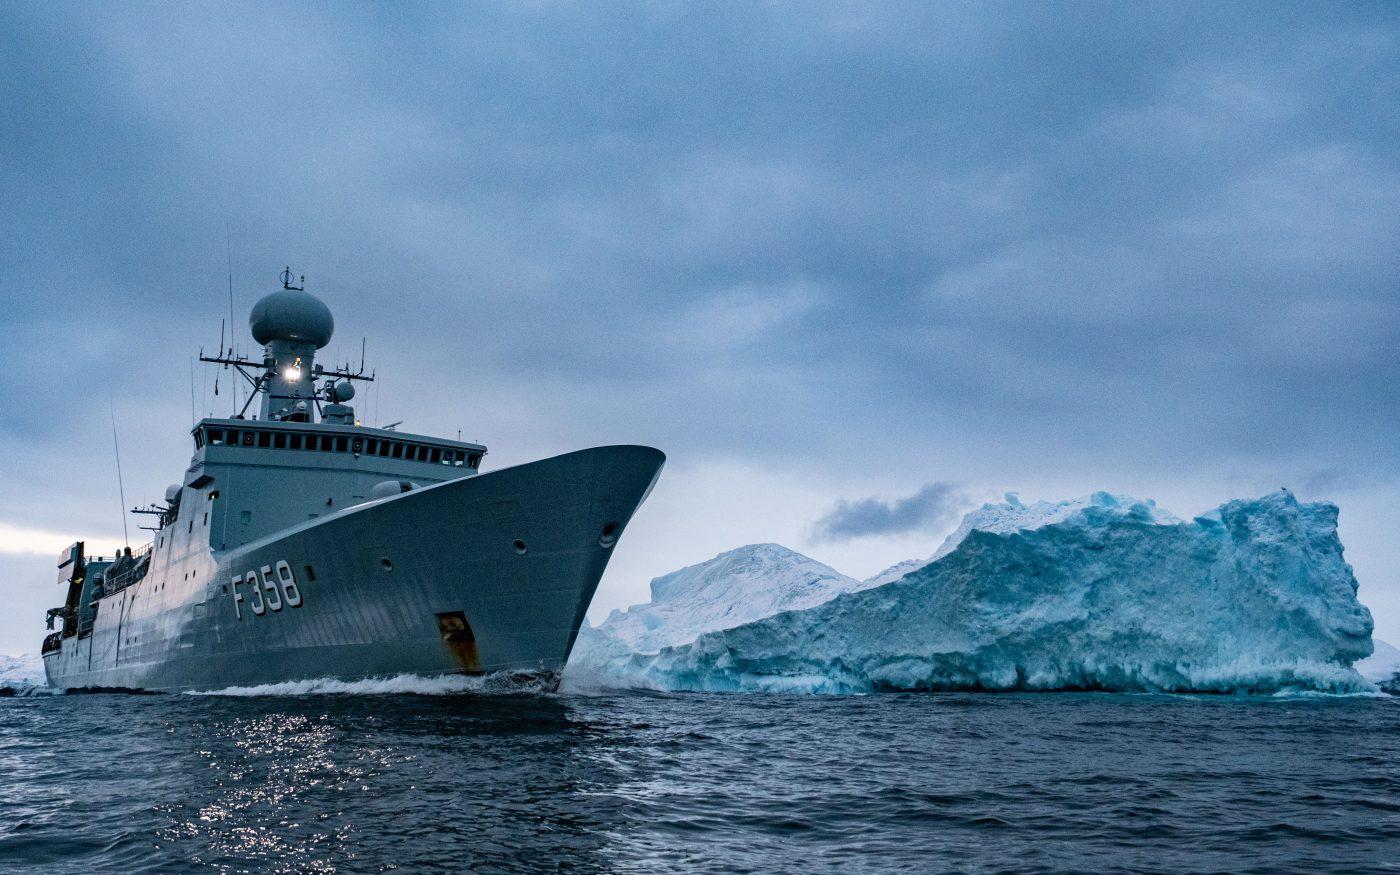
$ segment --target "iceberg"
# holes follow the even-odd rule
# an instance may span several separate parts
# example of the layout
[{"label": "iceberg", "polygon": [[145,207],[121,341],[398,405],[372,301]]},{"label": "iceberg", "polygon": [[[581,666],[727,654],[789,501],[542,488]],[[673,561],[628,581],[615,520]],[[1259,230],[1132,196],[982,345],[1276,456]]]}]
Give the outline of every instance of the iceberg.
[{"label": "iceberg", "polygon": [[613,611],[597,628],[584,624],[566,670],[572,681],[607,674],[634,653],[656,653],[666,647],[692,642],[704,632],[731,628],[785,611],[810,608],[827,602],[841,593],[862,589],[868,585],[781,545],[766,543],[745,546],[650,581],[651,602]]},{"label": "iceberg", "polygon": [[0,655],[0,696],[32,695],[47,690],[42,658],[39,654],[24,654],[16,656]]},{"label": "iceberg", "polygon": [[651,602],[611,613],[598,629],[622,641],[634,650],[652,653],[666,646],[690,642],[701,632],[729,628],[787,610],[815,607],[842,593],[861,588],[863,584],[815,560],[780,545],[768,543],[745,546],[650,581]]},{"label": "iceberg", "polygon": [[[1072,503],[1025,505],[1016,500],[975,511],[949,540],[948,549],[921,568],[879,585],[846,588],[825,602],[699,635],[650,653],[601,628],[606,670],[614,683],[669,690],[859,692],[886,690],[1083,690],[1266,693],[1292,691],[1355,692],[1375,690],[1351,665],[1372,653],[1370,612],[1356,599],[1357,584],[1336,532],[1338,509],[1332,504],[1302,503],[1285,490],[1258,499],[1233,501],[1190,521],[1180,521],[1149,503],[1101,493]],[[680,637],[680,625],[671,619],[669,641]],[[742,586],[725,591],[742,600]]]},{"label": "iceberg", "polygon": [[996,533],[1008,533],[1026,529],[1034,529],[1066,519],[1074,512],[1090,506],[1117,507],[1143,506],[1151,520],[1160,524],[1175,524],[1182,521],[1172,514],[1157,507],[1152,500],[1140,500],[1127,496],[1100,491],[1084,497],[1056,502],[1040,501],[1025,505],[1016,493],[1006,493],[1004,503],[988,503],[965,515],[957,529],[948,535],[933,555],[925,559],[909,559],[888,568],[865,581],[866,585],[879,585],[899,579],[951,553],[972,530]]},{"label": "iceberg", "polygon": [[1371,656],[1357,662],[1354,667],[1366,680],[1374,684],[1382,690],[1393,695],[1400,695],[1400,650],[1384,641],[1373,639],[1374,651]]}]

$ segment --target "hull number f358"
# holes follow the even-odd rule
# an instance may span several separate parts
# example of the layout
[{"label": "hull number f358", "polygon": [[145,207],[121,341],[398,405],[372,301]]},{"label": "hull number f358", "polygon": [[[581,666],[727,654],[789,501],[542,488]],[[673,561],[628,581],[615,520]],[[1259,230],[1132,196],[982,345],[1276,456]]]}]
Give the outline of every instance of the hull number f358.
[{"label": "hull number f358", "polygon": [[[241,621],[243,603],[247,605],[255,616],[263,616],[270,610],[274,612],[281,611],[283,607],[296,608],[302,606],[302,597],[290,565],[284,560],[277,560],[275,567],[264,565],[260,569],[231,577],[232,593],[236,618]],[[240,586],[250,591],[246,600]]]}]

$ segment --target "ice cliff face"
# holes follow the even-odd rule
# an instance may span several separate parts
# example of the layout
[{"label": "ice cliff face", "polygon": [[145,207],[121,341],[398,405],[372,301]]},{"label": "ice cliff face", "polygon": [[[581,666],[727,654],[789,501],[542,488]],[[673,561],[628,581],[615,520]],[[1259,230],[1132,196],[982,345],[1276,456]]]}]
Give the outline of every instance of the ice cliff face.
[{"label": "ice cliff face", "polygon": [[1015,493],[1006,493],[1004,503],[988,503],[965,515],[958,528],[946,538],[933,555],[926,559],[911,559],[897,564],[864,581],[872,586],[894,581],[949,554],[974,530],[996,533],[1008,533],[1026,529],[1034,529],[1064,520],[1072,514],[1087,507],[1128,507],[1140,504],[1146,508],[1150,519],[1161,524],[1172,524],[1181,522],[1177,517],[1159,508],[1150,500],[1140,501],[1129,496],[1115,495],[1101,491],[1080,498],[1056,502],[1040,501],[1024,504]]},{"label": "ice cliff face", "polygon": [[983,508],[983,520],[996,515],[1003,532],[987,531],[973,522],[944,556],[891,583],[839,595],[824,604],[705,634],[689,644],[623,656],[616,644],[607,667],[624,684],[668,689],[816,691],[979,689],[1267,692],[1289,689],[1340,691],[1371,688],[1350,665],[1371,653],[1371,616],[1356,598],[1356,584],[1336,532],[1337,508],[1328,504],[1304,504],[1282,491],[1256,500],[1234,501],[1190,522],[1180,522],[1147,503],[1098,494],[1087,501],[1052,506],[1035,528],[1024,528],[1022,512]]}]

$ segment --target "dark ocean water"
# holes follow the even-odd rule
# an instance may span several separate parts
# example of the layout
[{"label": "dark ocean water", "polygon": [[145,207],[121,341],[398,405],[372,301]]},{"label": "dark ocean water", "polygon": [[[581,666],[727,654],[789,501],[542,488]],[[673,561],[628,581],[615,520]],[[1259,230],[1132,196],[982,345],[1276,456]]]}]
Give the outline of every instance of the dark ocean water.
[{"label": "dark ocean water", "polygon": [[1400,699],[1258,699],[1080,694],[827,697],[626,693],[613,695],[317,695],[241,697],[82,695],[0,699],[0,871],[379,871],[383,869],[513,871],[892,871],[991,870],[1351,871],[1400,868]]}]

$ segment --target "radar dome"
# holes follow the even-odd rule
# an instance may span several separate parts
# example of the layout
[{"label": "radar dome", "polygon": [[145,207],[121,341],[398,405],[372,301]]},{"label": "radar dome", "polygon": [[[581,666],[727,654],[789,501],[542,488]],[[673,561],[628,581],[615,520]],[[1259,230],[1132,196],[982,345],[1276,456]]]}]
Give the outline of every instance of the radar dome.
[{"label": "radar dome", "polygon": [[335,326],[330,310],[321,300],[304,291],[286,289],[277,291],[264,297],[255,304],[250,315],[250,329],[255,340],[263,346],[278,340],[299,343],[310,343],[321,349],[330,341]]}]

